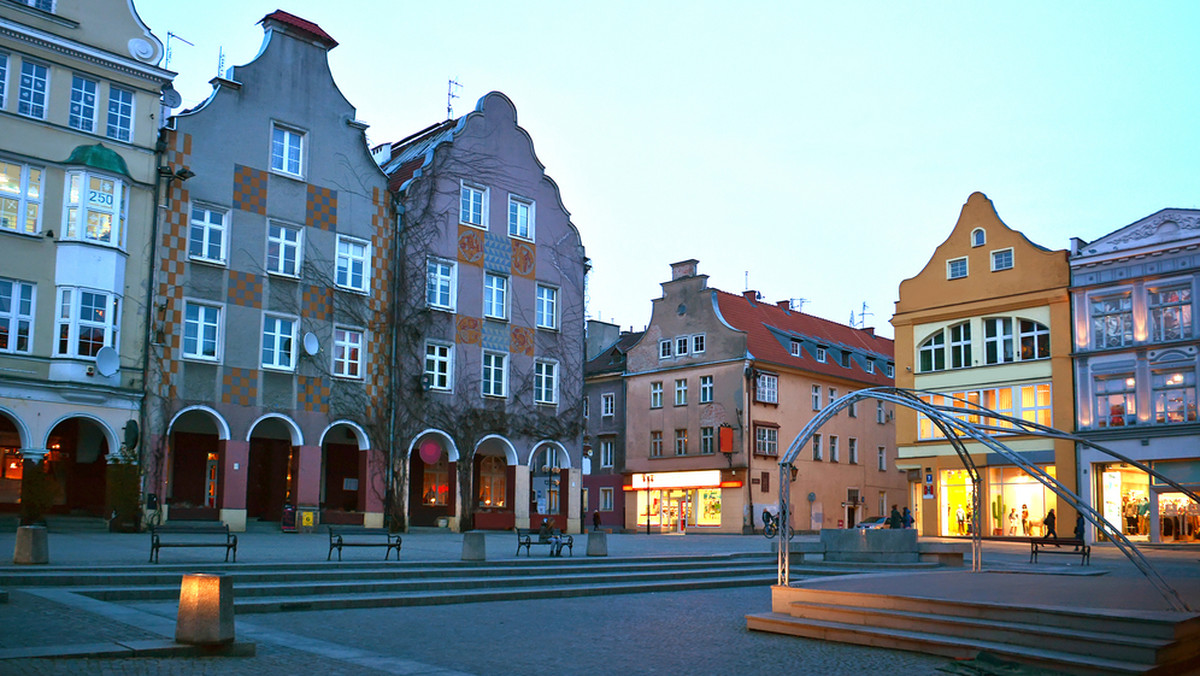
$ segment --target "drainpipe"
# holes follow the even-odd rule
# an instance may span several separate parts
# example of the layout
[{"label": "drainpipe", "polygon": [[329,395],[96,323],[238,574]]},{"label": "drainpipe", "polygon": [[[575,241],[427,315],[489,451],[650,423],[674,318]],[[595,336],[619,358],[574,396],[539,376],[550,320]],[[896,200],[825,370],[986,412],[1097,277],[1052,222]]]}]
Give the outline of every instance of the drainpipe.
[{"label": "drainpipe", "polygon": [[389,366],[390,380],[387,453],[387,465],[385,495],[385,523],[390,523],[392,514],[395,510],[397,497],[394,490],[395,461],[394,442],[396,407],[396,396],[398,381],[396,368],[397,360],[397,334],[396,319],[398,315],[399,295],[398,291],[399,283],[398,269],[400,257],[400,235],[405,209],[398,199],[393,199],[393,205],[396,215],[396,227],[394,228],[392,266],[391,276],[392,280],[392,305],[390,352]]},{"label": "drainpipe", "polygon": [[[164,177],[169,174],[169,168],[164,165],[163,161],[167,147],[165,139],[165,127],[159,128],[159,137],[155,146],[155,161],[152,217],[151,222],[147,285],[145,297],[145,331],[142,355],[142,394],[140,412],[142,434],[148,438],[152,432],[149,422],[149,377],[150,351],[154,335],[154,290],[156,286],[156,271],[158,228],[161,207],[159,203],[162,196],[161,188]],[[164,468],[156,467],[156,491],[158,481],[162,479],[161,474]],[[147,452],[148,444],[146,439],[141,445],[143,454]],[[147,492],[144,484],[142,490],[143,495]],[[161,501],[166,496],[159,496]]]},{"label": "drainpipe", "polygon": [[746,478],[744,485],[746,490],[749,519],[749,530],[751,535],[754,530],[754,505],[753,492],[751,488],[751,463],[753,455],[754,433],[752,421],[752,412],[754,373],[751,360],[745,360],[744,375],[746,380],[745,397],[745,426],[743,432],[743,436],[746,448],[746,465],[745,474]]}]

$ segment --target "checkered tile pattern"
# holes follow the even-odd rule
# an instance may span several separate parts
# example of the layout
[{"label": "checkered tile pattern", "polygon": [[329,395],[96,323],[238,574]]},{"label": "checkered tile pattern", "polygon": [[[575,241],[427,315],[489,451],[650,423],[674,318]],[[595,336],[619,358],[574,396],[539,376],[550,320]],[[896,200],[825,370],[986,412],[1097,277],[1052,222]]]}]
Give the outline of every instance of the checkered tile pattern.
[{"label": "checkered tile pattern", "polygon": [[[371,238],[372,246],[370,306],[374,317],[387,317],[390,296],[388,282],[391,266],[392,227],[391,226],[389,193],[384,189],[373,187],[371,195],[372,203],[375,208],[371,220],[373,231]],[[366,369],[373,376],[365,379],[368,398],[368,419],[383,420],[384,410],[383,393],[387,392],[389,387],[385,357],[388,345],[384,340],[389,333],[390,326],[380,325],[369,332]]]},{"label": "checkered tile pattern", "polygon": [[482,336],[482,345],[484,349],[501,352],[508,352],[510,345],[510,333],[506,325],[496,322],[484,322]]},{"label": "checkered tile pattern", "polygon": [[457,321],[456,328],[456,343],[473,345],[480,344],[482,335],[482,321],[478,318],[472,317],[460,316]]},{"label": "checkered tile pattern", "polygon": [[[182,328],[183,294],[182,280],[186,271],[189,192],[184,181],[169,181],[163,200],[167,207],[163,214],[160,247],[155,281],[156,291],[152,315],[153,341],[161,344],[161,355],[157,365],[162,380],[159,395],[174,399],[178,397],[179,378],[182,370],[179,354]],[[175,172],[191,164],[192,135],[167,131],[166,167]]]},{"label": "checkered tile pattern", "polygon": [[458,261],[473,265],[480,265],[484,257],[484,233],[477,229],[460,225],[458,236]]},{"label": "checkered tile pattern", "polygon": [[487,232],[484,238],[484,263],[487,270],[508,271],[512,266],[513,259],[512,244],[513,240],[506,235]]},{"label": "checkered tile pattern", "polygon": [[261,309],[263,293],[263,282],[261,277],[252,273],[230,270],[227,294],[228,302],[236,305]]},{"label": "checkered tile pattern", "polygon": [[302,315],[309,320],[326,321],[332,317],[333,309],[333,289],[315,285],[309,285],[304,288],[302,302]]},{"label": "checkered tile pattern", "polygon": [[511,264],[513,273],[524,278],[533,279],[535,275],[536,265],[536,250],[535,245],[527,242],[516,240],[511,240]]},{"label": "checkered tile pattern", "polygon": [[532,329],[525,327],[512,327],[510,333],[510,351],[515,354],[523,354],[530,357],[534,356],[534,333]]},{"label": "checkered tile pattern", "polygon": [[324,414],[328,413],[328,404],[331,394],[330,388],[320,377],[298,376],[297,401],[297,408],[304,411],[317,412]]},{"label": "checkered tile pattern", "polygon": [[232,200],[234,208],[262,215],[266,214],[268,187],[268,172],[240,165],[235,165]]},{"label": "checkered tile pattern", "polygon": [[259,372],[255,369],[227,368],[222,379],[222,403],[242,406],[257,405]]},{"label": "checkered tile pattern", "polygon": [[308,184],[307,191],[306,225],[330,232],[336,232],[337,218],[337,205],[338,195],[337,191],[331,189]]}]

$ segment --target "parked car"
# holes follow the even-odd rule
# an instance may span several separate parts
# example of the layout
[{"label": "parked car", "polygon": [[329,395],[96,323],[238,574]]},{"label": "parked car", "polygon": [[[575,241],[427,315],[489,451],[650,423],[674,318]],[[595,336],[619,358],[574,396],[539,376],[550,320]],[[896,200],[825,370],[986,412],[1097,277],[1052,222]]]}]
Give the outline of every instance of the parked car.
[{"label": "parked car", "polygon": [[887,517],[883,516],[877,516],[868,518],[858,523],[854,528],[863,529],[876,529],[887,528]]}]

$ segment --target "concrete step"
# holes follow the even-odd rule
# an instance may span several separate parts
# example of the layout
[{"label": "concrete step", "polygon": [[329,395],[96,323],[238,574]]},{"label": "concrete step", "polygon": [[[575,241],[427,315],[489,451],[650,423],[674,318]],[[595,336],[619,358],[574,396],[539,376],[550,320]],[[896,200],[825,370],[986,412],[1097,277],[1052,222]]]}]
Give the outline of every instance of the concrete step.
[{"label": "concrete step", "polygon": [[1058,652],[1088,655],[1114,660],[1153,664],[1177,660],[1195,653],[1195,649],[1186,647],[1175,641],[1159,638],[1149,638],[1116,634],[1096,623],[1083,622],[1092,628],[1088,630],[1041,626],[1028,623],[925,612],[867,608],[805,602],[795,602],[790,606],[789,615],[798,618],[851,625],[868,625],[878,628],[917,631],[932,634],[1039,648]]},{"label": "concrete step", "polygon": [[981,651],[987,651],[1003,658],[1043,668],[1074,674],[1121,674],[1187,673],[1182,671],[1162,671],[1174,667],[1103,658],[1096,656],[1060,652],[1039,647],[1017,646],[1003,642],[944,635],[926,632],[799,618],[787,614],[771,612],[746,616],[748,628],[752,630],[847,643],[941,655],[958,659],[971,659]]},{"label": "concrete step", "polygon": [[44,519],[48,533],[99,533],[108,532],[108,521],[101,517],[66,515],[46,515]]}]

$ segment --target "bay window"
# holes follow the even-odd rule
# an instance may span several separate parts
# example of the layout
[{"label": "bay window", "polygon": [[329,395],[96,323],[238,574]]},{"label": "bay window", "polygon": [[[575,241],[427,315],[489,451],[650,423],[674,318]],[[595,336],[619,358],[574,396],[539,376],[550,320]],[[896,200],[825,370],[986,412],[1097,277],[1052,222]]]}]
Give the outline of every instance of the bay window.
[{"label": "bay window", "polygon": [[120,307],[121,298],[115,294],[81,288],[61,287],[58,291],[58,298],[56,318],[56,331],[55,356],[78,357],[94,357],[101,347],[117,347]]},{"label": "bay window", "polygon": [[0,278],[0,352],[17,353],[30,353],[32,346],[32,336],[34,321],[34,302],[35,284]]},{"label": "bay window", "polygon": [[66,205],[64,221],[65,233],[64,239],[87,241],[117,247],[122,246],[128,198],[126,182],[113,178],[84,171],[72,171],[67,173]]}]

